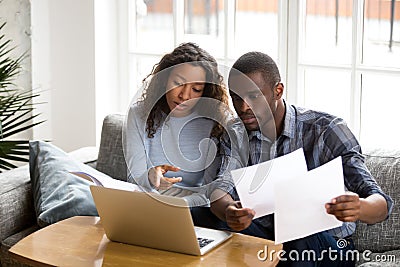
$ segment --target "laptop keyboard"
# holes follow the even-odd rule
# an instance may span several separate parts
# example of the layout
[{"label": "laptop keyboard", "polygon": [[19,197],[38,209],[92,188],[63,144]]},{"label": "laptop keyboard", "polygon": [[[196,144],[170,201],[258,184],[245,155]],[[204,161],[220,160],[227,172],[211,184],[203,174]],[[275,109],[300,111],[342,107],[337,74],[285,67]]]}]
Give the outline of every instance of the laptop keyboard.
[{"label": "laptop keyboard", "polygon": [[210,243],[214,241],[215,240],[210,239],[202,238],[197,237],[199,238],[197,238],[200,248],[202,248]]}]

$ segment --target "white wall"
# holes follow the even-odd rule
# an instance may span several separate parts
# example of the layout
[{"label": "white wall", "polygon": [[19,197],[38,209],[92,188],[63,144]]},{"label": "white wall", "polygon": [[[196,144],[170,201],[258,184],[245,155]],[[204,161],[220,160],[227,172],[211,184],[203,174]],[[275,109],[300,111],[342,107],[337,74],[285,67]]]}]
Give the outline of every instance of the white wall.
[{"label": "white wall", "polygon": [[125,106],[121,102],[128,97],[122,94],[127,93],[128,75],[128,59],[126,55],[128,55],[128,33],[127,28],[128,4],[128,0],[95,0],[95,47],[96,85],[96,120],[97,144],[99,144],[102,122],[105,116],[111,113],[120,113],[125,114],[126,110],[120,108]]},{"label": "white wall", "polygon": [[128,69],[121,64],[128,64],[127,53],[127,32],[118,26],[120,19],[127,15],[127,0],[36,0],[31,2],[32,8],[32,58],[33,86],[42,90],[40,101],[48,102],[40,107],[40,111],[45,115],[47,127],[34,130],[34,138],[51,140],[54,144],[67,151],[73,150],[85,146],[99,145],[102,122],[106,115],[112,113],[126,113],[120,108],[121,92],[126,92],[120,88],[127,86],[127,74],[123,71]]},{"label": "white wall", "polygon": [[32,83],[34,88],[44,91],[38,101],[47,103],[41,106],[39,112],[43,113],[43,117],[47,120],[46,127],[35,129],[33,138],[50,140],[54,144],[67,151],[73,150],[83,146],[91,146],[96,144],[96,111],[95,72],[94,0],[36,0],[31,2],[32,32]]},{"label": "white wall", "polygon": [[[15,59],[27,51],[28,55],[21,65],[22,66],[21,73],[14,82],[16,86],[24,90],[31,90],[31,56],[30,58],[31,41],[30,34],[31,36],[30,25],[31,16],[30,9],[30,0],[2,0],[0,3],[0,25],[5,22],[7,23],[1,32],[5,34],[4,40],[12,40],[9,47],[16,47],[12,54]],[[30,139],[32,135],[32,130],[30,129],[12,137],[14,139]],[[40,125],[39,127],[44,127],[44,125]]]}]

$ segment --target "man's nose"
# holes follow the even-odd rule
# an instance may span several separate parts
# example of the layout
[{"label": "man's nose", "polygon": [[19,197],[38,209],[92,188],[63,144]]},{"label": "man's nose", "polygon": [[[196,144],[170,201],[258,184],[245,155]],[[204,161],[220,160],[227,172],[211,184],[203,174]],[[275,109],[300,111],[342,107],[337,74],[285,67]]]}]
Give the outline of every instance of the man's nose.
[{"label": "man's nose", "polygon": [[179,97],[180,95],[180,98],[184,101],[185,101],[190,99],[190,84],[186,84],[182,87]]},{"label": "man's nose", "polygon": [[247,102],[244,100],[240,100],[238,104],[239,104],[239,110],[242,112],[246,112],[250,109],[251,109]]}]

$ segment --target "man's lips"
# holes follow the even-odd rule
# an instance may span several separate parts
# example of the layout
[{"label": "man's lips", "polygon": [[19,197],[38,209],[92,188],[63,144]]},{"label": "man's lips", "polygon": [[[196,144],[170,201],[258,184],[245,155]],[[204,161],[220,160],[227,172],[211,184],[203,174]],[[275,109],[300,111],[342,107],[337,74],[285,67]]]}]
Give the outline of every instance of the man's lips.
[{"label": "man's lips", "polygon": [[252,123],[257,122],[256,117],[251,115],[242,115],[244,116],[240,116],[240,117],[244,124],[248,124]]}]

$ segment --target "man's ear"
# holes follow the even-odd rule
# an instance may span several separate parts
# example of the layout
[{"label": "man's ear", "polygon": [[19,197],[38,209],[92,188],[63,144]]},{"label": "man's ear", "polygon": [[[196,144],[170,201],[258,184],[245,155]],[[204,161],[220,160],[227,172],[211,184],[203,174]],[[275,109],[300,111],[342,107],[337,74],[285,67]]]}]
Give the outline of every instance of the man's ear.
[{"label": "man's ear", "polygon": [[283,95],[284,87],[283,83],[278,83],[276,87],[274,89],[274,98],[276,99],[280,99]]}]

